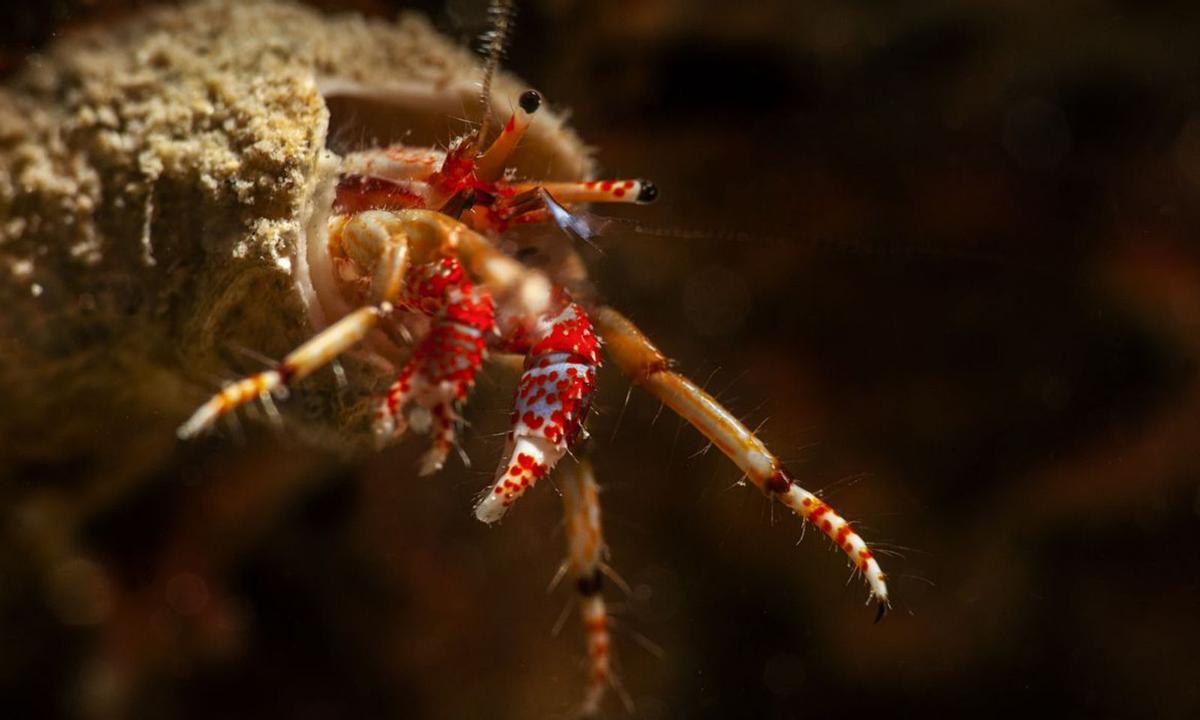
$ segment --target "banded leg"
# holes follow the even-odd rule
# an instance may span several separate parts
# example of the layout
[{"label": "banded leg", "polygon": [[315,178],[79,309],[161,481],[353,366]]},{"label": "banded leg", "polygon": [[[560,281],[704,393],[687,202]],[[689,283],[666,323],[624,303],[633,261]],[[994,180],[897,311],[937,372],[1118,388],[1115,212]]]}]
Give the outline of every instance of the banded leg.
[{"label": "banded leg", "polygon": [[882,618],[888,607],[886,577],[866,544],[845,519],[819,498],[796,484],[779,461],[751,431],[710,395],[686,378],[670,370],[670,362],[630,321],[612,308],[602,306],[593,316],[598,330],[605,342],[609,355],[631,381],[645,389],[694,426],[735,463],[758,488],[813,524],[843,550],[857,569],[863,573],[873,598],[878,604],[877,621]]},{"label": "banded leg", "polygon": [[514,343],[518,345],[526,340],[531,346],[526,357],[525,370],[518,385],[505,452],[507,460],[499,466],[493,485],[476,507],[476,517],[487,524],[499,520],[510,505],[554,467],[580,432],[595,385],[595,375],[599,362],[599,344],[587,314],[575,303],[565,301],[559,312],[542,317],[530,331]]},{"label": "banded leg", "polygon": [[575,182],[514,183],[513,190],[519,193],[529,190],[543,189],[559,202],[567,204],[584,203],[622,203],[645,204],[653,202],[658,196],[657,186],[645,179],[613,179]]},{"label": "banded leg", "polygon": [[382,317],[392,312],[392,304],[385,302],[378,305],[360,308],[346,316],[297,348],[274,368],[254,375],[228,385],[203,405],[176,431],[181,440],[192,438],[209,429],[221,417],[231,411],[268,393],[275,393],[312,373],[363,339]]},{"label": "banded leg", "polygon": [[599,491],[590,461],[582,458],[578,464],[568,463],[561,472],[568,551],[567,567],[569,576],[575,584],[587,651],[587,684],[579,715],[592,718],[597,712],[610,680],[610,638],[608,628],[608,615],[603,596],[602,565],[606,551],[602,533]]}]

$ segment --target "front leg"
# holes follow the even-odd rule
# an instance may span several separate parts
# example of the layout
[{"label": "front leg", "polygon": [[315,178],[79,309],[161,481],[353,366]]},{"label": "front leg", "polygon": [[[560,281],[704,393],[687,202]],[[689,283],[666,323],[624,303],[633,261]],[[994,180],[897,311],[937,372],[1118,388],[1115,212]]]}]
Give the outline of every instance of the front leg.
[{"label": "front leg", "polygon": [[268,393],[279,393],[289,385],[309,375],[363,339],[381,318],[392,312],[392,305],[386,301],[378,305],[363,307],[351,313],[309,340],[287,356],[276,367],[230,384],[199,408],[176,432],[181,439],[190,439],[211,428],[219,418],[231,411]]},{"label": "front leg", "polygon": [[176,432],[181,439],[190,439],[211,428],[220,417],[269,393],[281,394],[285,388],[314,372],[365,338],[384,316],[391,315],[409,264],[409,242],[401,226],[383,224],[371,212],[358,215],[338,215],[331,218],[328,226],[330,251],[336,265],[344,268],[354,279],[347,279],[362,307],[350,313],[309,340],[288,355],[276,367],[230,384],[199,408]]}]

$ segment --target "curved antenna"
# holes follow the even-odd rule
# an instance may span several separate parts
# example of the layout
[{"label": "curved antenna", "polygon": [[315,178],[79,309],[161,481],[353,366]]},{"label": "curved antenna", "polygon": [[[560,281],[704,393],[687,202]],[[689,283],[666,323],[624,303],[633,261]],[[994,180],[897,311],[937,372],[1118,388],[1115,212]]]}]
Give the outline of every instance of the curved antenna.
[{"label": "curved antenna", "polygon": [[481,85],[481,99],[484,109],[477,136],[474,142],[473,154],[478,154],[482,149],[493,114],[490,100],[492,80],[498,68],[500,59],[505,49],[511,29],[515,8],[514,0],[492,0],[489,7],[489,14],[491,18],[491,29],[486,32],[483,37],[484,44],[482,49],[485,54],[484,74]]}]

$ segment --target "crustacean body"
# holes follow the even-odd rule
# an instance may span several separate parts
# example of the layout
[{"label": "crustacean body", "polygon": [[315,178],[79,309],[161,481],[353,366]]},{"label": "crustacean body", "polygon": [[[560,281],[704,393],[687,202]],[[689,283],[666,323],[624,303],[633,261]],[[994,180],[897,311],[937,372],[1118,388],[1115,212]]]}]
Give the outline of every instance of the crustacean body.
[{"label": "crustacean body", "polygon": [[[478,520],[494,522],[539,479],[551,473],[581,436],[603,357],[698,429],[761,490],[816,526],[847,554],[883,613],[889,602],[884,574],[865,542],[826,502],[800,487],[754,433],[701,388],[673,370],[667,358],[621,313],[575,294],[570,272],[529,267],[508,252],[509,228],[535,223],[572,232],[581,202],[651,202],[658,191],[647,180],[594,180],[589,156],[534,92],[505,76],[484,72],[483,118],[477,131],[437,151],[439,121],[456,105],[473,104],[481,77],[475,65],[412,17],[395,32],[345,19],[338,44],[325,39],[322,19],[287,5],[208,2],[184,10],[161,12],[113,37],[92,38],[63,51],[57,72],[30,73],[15,101],[43,113],[7,116],[10,150],[0,200],[17,221],[6,224],[12,291],[60,298],[98,291],[92,278],[118,278],[140,301],[124,315],[83,313],[62,319],[63,327],[101,327],[108,333],[89,358],[47,364],[34,382],[61,383],[64,404],[88,395],[140,397],[129,434],[169,416],[183,419],[198,374],[219,371],[221,347],[232,340],[265,352],[294,348],[269,369],[229,384],[182,422],[177,434],[190,439],[249,402],[274,403],[290,394],[317,399],[303,411],[347,438],[391,441],[417,423],[430,428],[431,442],[419,469],[426,474],[444,466],[477,374],[491,355],[524,356],[503,456],[475,511]],[[571,573],[580,596],[590,667],[583,712],[596,712],[611,676],[602,582],[604,549],[595,481],[587,464],[569,468],[564,483]],[[391,385],[363,407],[337,401],[337,388],[300,381],[360,345],[372,359],[353,378],[389,376]],[[402,126],[404,140],[340,155],[326,147],[331,108],[347,102],[370,120]],[[222,32],[225,27],[246,27],[245,13],[263,14],[298,40],[290,47]],[[68,426],[38,440],[49,453],[102,419],[84,417],[73,436]],[[513,112],[490,145],[492,106]],[[99,59],[123,69],[116,82],[87,68]],[[371,59],[393,71],[398,56],[409,77],[372,70]],[[49,96],[72,98],[69,108],[38,105]],[[28,412],[50,417],[57,409],[34,404]],[[63,271],[72,264],[87,265],[89,274]],[[410,136],[432,137],[426,147]]]}]

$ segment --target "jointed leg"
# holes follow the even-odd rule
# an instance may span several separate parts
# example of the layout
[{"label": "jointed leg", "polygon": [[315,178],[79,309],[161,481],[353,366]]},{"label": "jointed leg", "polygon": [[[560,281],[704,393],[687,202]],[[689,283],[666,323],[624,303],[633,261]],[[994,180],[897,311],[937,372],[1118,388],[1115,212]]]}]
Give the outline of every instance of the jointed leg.
[{"label": "jointed leg", "polygon": [[610,639],[608,629],[608,617],[602,591],[602,565],[606,550],[602,535],[599,491],[590,461],[583,459],[578,464],[568,463],[561,472],[568,550],[568,575],[575,584],[588,655],[588,675],[584,699],[580,711],[581,716],[590,717],[596,714],[610,679]]},{"label": "jointed leg", "polygon": [[602,307],[593,313],[594,322],[605,343],[609,355],[631,381],[645,389],[698,429],[738,466],[755,485],[816,526],[842,549],[865,577],[873,597],[879,604],[878,620],[885,613],[888,603],[886,577],[866,544],[847,522],[826,503],[794,482],[778,460],[750,430],[706,392],[684,377],[670,370],[670,363],[630,321],[612,308]]},{"label": "jointed leg", "polygon": [[[222,415],[247,402],[304,377],[363,339],[381,318],[396,308],[433,316],[433,322],[381,406],[377,430],[389,437],[404,431],[403,410],[411,401],[430,410],[434,427],[433,444],[423,461],[422,471],[428,473],[440,467],[452,446],[457,415],[453,405],[464,400],[482,363],[486,339],[495,329],[495,310],[487,289],[473,285],[454,256],[457,247],[448,236],[465,228],[454,222],[428,222],[436,213],[418,211],[413,214],[369,210],[352,216],[336,216],[330,220],[330,252],[347,288],[368,298],[383,298],[384,302],[354,311],[297,349],[275,368],[230,385],[199,409],[179,430],[180,437],[191,437],[209,427]],[[514,279],[517,289],[528,284]]]},{"label": "jointed leg", "polygon": [[268,393],[276,392],[292,383],[309,375],[361,340],[378,323],[379,319],[393,311],[390,303],[385,302],[378,305],[360,308],[326,329],[296,349],[274,368],[230,384],[198,409],[177,431],[179,437],[185,439],[194,437],[208,429],[223,415]]},{"label": "jointed leg", "polygon": [[575,182],[514,183],[513,189],[518,192],[540,188],[546,191],[558,202],[567,204],[584,203],[623,203],[646,204],[654,201],[658,195],[657,187],[646,179],[613,179]]},{"label": "jointed leg", "polygon": [[429,474],[441,468],[453,444],[457,417],[454,405],[465,401],[482,364],[488,335],[495,331],[495,313],[491,296],[485,289],[470,282],[458,261],[451,256],[413,268],[403,298],[407,307],[434,315],[434,320],[427,335],[423,338],[379,407],[376,425],[376,434],[385,440],[399,436],[408,427],[403,414],[407,405],[415,403],[430,410],[434,427],[432,446],[422,460],[421,475]]}]

